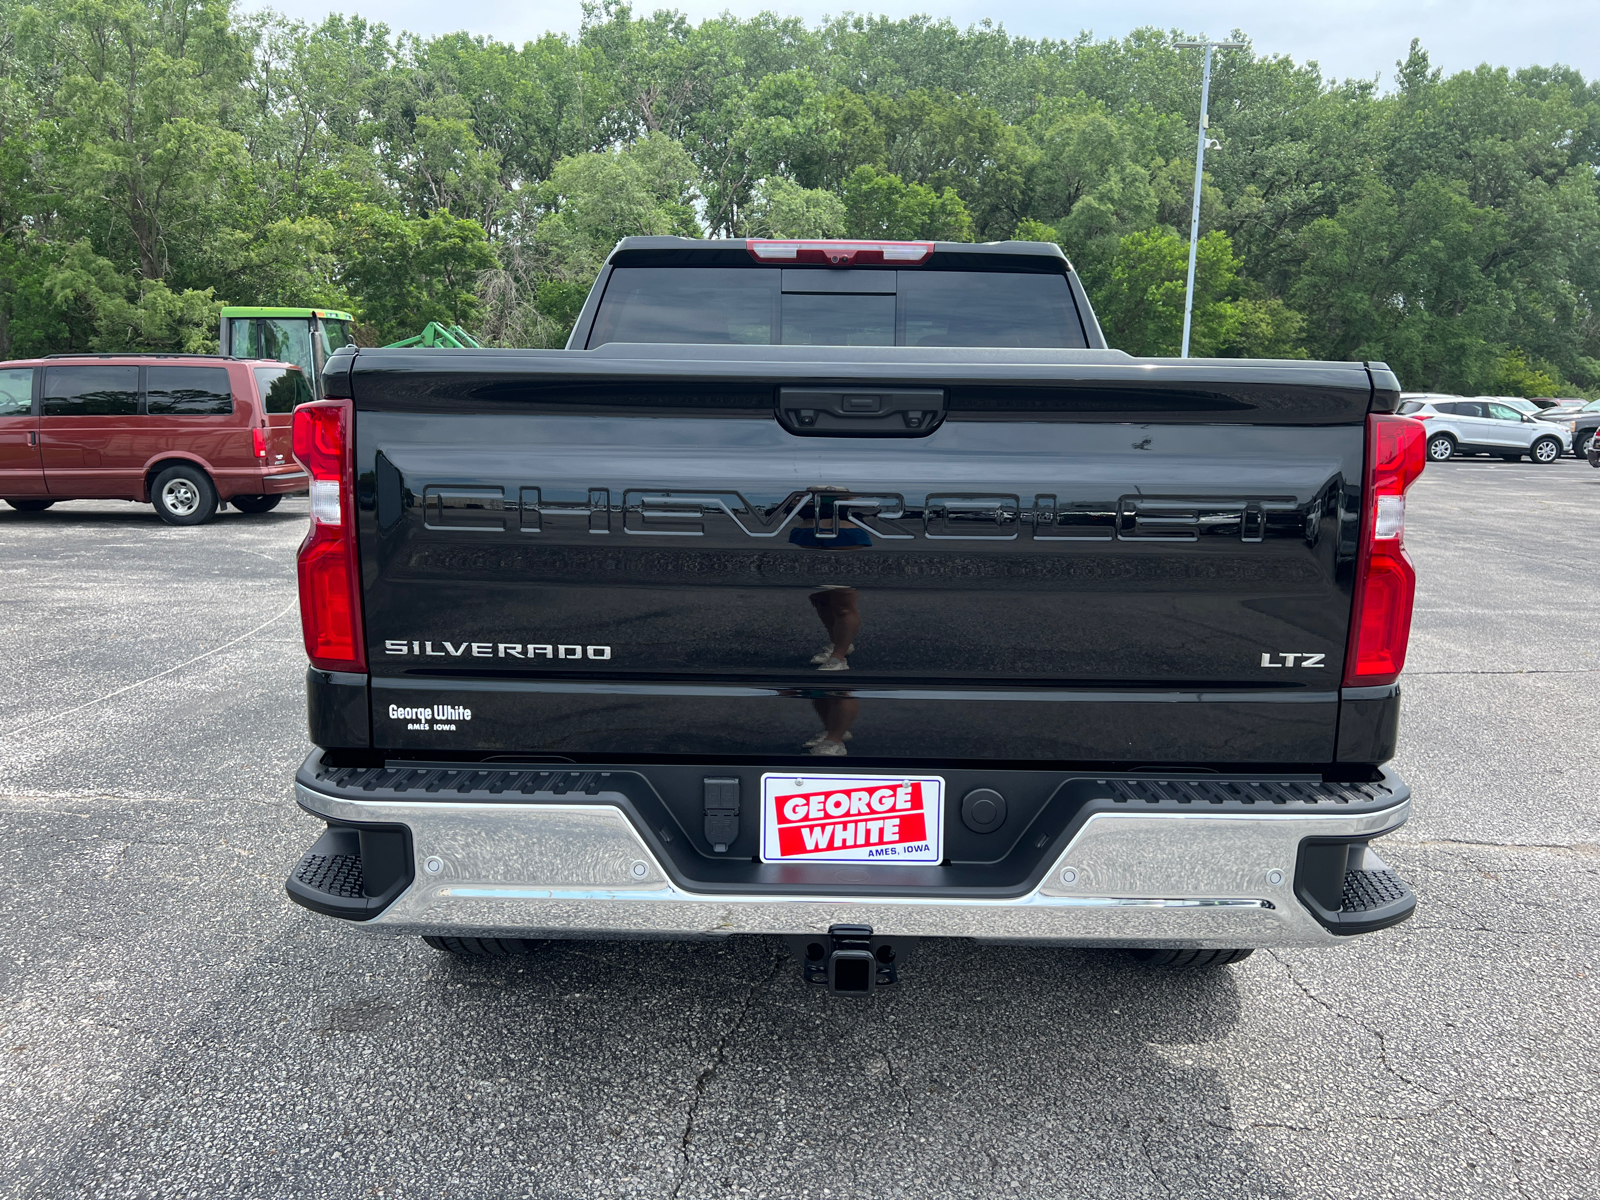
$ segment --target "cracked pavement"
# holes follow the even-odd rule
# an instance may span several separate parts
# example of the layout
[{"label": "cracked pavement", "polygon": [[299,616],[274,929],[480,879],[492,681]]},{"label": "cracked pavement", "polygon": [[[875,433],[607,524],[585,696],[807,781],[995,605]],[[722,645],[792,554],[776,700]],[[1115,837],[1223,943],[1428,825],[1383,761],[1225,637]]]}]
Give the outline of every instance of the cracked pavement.
[{"label": "cracked pavement", "polygon": [[289,905],[281,882],[318,827],[294,807],[288,782],[306,747],[292,555],[303,529],[303,500],[261,518],[230,512],[200,529],[167,529],[144,506],[80,501],[35,517],[0,509],[0,580],[8,686],[0,694],[0,930],[0,1195],[11,1197],[1186,1197],[1516,1197],[1579,1200],[1600,1198],[1600,988],[1600,568],[1591,547],[1600,473],[1569,459],[1548,467],[1467,461],[1432,467],[1412,494],[1408,540],[1421,577],[1397,767],[1416,790],[1413,820],[1380,849],[1422,896],[1413,922],[1333,948],[1275,950],[1211,972],[1160,972],[1102,953],[927,943],[908,961],[899,988],[850,1004],[807,985],[775,939],[708,943],[546,943],[524,957],[472,964],[408,940],[379,940]]}]

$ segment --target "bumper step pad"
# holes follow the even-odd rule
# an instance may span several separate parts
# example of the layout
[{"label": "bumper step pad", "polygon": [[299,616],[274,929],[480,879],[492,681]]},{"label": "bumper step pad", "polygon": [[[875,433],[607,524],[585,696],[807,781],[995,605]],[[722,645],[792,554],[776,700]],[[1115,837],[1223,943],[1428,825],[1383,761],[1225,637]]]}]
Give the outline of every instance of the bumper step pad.
[{"label": "bumper step pad", "polygon": [[1363,842],[1343,844],[1313,839],[1302,845],[1296,876],[1296,894],[1319,922],[1336,935],[1352,935],[1373,932],[1399,923],[1412,916],[1417,906],[1417,895],[1407,883]]},{"label": "bumper step pad", "polygon": [[1407,913],[1415,906],[1415,896],[1410,886],[1391,869],[1373,870],[1347,870],[1344,881],[1341,913],[1359,916],[1380,913],[1404,905]]},{"label": "bumper step pad", "polygon": [[364,878],[360,854],[328,854],[307,853],[294,874],[294,878],[311,891],[342,899],[364,898]]},{"label": "bumper step pad", "polygon": [[410,831],[398,826],[329,826],[302,858],[285,883],[286,891],[293,902],[325,915],[360,921],[375,917],[407,888],[413,877]]}]

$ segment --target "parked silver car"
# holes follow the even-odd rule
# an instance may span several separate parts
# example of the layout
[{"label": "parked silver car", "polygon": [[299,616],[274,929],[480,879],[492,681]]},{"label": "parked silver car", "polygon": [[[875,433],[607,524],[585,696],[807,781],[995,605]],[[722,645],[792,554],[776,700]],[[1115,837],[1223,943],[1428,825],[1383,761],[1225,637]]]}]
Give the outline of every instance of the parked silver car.
[{"label": "parked silver car", "polygon": [[1540,421],[1497,398],[1404,397],[1398,412],[1428,423],[1427,455],[1431,461],[1442,462],[1463,454],[1491,454],[1512,462],[1524,456],[1539,464],[1552,463],[1571,448],[1571,434],[1563,427]]}]

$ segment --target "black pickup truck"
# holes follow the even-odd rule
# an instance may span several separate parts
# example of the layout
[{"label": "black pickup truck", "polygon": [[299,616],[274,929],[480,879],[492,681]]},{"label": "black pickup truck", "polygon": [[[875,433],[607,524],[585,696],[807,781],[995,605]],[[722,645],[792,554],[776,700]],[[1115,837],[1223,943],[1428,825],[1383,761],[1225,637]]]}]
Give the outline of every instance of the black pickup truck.
[{"label": "black pickup truck", "polygon": [[313,751],[295,780],[299,804],[327,827],[290,875],[288,894],[308,909],[466,954],[500,954],[539,938],[786,936],[808,978],[849,993],[891,982],[918,937],[1117,947],[1172,965],[1230,962],[1258,946],[1331,943],[1405,920],[1416,897],[1369,845],[1407,819],[1409,788],[1382,764],[1393,755],[1415,577],[1403,550],[1404,492],[1423,469],[1422,426],[1395,413],[1399,382],[1382,363],[1139,359],[1108,348],[1077,276],[1055,245],[633,239],[620,243],[601,272],[564,351],[340,350],[325,366],[325,400],[296,410],[295,454],[311,474],[311,526],[299,558]]}]

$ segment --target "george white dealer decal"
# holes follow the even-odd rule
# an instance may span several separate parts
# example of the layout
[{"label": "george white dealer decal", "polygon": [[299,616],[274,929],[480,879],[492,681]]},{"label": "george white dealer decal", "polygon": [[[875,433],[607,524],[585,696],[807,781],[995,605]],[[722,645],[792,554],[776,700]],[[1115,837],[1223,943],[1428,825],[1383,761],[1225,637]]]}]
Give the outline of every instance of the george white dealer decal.
[{"label": "george white dealer decal", "polygon": [[606,645],[542,644],[494,642],[406,641],[399,638],[384,641],[384,653],[390,656],[405,656],[459,658],[463,657],[513,659],[541,661],[576,660],[609,661],[612,656],[612,648]]},{"label": "george white dealer decal", "polygon": [[407,730],[455,731],[457,722],[471,721],[472,717],[471,708],[442,704],[424,707],[412,707],[390,704],[388,714],[391,719],[408,721]]}]

